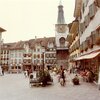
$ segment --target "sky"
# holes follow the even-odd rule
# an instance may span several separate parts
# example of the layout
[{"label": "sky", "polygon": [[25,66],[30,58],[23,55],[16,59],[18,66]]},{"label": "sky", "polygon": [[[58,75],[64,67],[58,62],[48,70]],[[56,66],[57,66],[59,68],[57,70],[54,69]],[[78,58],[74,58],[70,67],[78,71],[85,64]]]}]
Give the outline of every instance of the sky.
[{"label": "sky", "polygon": [[[61,0],[0,0],[0,27],[1,27],[8,31],[2,33],[2,38],[4,42],[5,43],[16,42],[22,40],[22,41],[32,39],[34,39],[36,35],[37,38],[50,37],[54,37],[55,35],[55,24],[57,23],[58,9],[59,1]],[[74,19],[73,14],[74,12],[75,0],[62,0],[62,4],[64,7],[64,15],[66,24],[67,24],[71,23]]]}]

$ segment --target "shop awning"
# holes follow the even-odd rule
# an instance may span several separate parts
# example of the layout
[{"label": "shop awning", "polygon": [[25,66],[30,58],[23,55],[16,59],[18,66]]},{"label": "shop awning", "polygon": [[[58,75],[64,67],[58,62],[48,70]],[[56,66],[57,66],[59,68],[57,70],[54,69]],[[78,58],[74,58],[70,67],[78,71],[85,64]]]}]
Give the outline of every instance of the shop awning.
[{"label": "shop awning", "polygon": [[82,56],[79,57],[74,60],[78,61],[77,60],[90,59],[94,58],[100,54],[100,50],[99,52],[95,52]]}]

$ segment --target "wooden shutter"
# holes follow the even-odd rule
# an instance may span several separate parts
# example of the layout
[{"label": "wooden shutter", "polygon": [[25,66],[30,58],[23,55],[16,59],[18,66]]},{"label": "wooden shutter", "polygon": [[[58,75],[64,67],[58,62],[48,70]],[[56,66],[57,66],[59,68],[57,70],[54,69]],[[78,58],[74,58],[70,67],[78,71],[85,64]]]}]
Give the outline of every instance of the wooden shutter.
[{"label": "wooden shutter", "polygon": [[89,13],[86,17],[85,15],[85,26],[86,28],[89,24],[90,20]]},{"label": "wooden shutter", "polygon": [[87,44],[89,48],[92,48],[93,46],[92,36],[88,36],[90,37],[87,37]]},{"label": "wooden shutter", "polygon": [[83,52],[83,42],[80,46],[80,51]]},{"label": "wooden shutter", "polygon": [[85,49],[84,47],[85,51],[87,51],[88,47],[88,44],[86,39],[85,42]]},{"label": "wooden shutter", "polygon": [[100,28],[96,30],[96,44],[99,45],[100,45]]},{"label": "wooden shutter", "polygon": [[85,29],[85,25],[84,22],[82,23],[80,23],[80,31],[82,34]]},{"label": "wooden shutter", "polygon": [[94,16],[96,12],[96,7],[94,3],[90,5],[89,8],[89,14],[91,20]]}]

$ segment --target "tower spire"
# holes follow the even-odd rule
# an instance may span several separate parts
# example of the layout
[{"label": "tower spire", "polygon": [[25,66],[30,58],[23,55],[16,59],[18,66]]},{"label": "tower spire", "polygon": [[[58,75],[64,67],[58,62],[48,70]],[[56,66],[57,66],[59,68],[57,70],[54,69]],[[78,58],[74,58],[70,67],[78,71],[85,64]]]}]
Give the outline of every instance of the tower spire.
[{"label": "tower spire", "polygon": [[59,3],[59,5],[62,5],[62,0],[60,0]]},{"label": "tower spire", "polygon": [[60,0],[58,8],[58,15],[57,24],[65,24],[64,13],[63,9],[62,0]]}]

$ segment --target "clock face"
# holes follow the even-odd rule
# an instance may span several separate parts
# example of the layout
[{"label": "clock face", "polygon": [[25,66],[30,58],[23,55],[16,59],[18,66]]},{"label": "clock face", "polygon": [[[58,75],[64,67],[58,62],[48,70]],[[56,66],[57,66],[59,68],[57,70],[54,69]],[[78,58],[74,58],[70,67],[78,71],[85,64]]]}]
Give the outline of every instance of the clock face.
[{"label": "clock face", "polygon": [[65,25],[60,25],[58,26],[57,27],[57,32],[61,33],[65,33],[67,29]]}]

